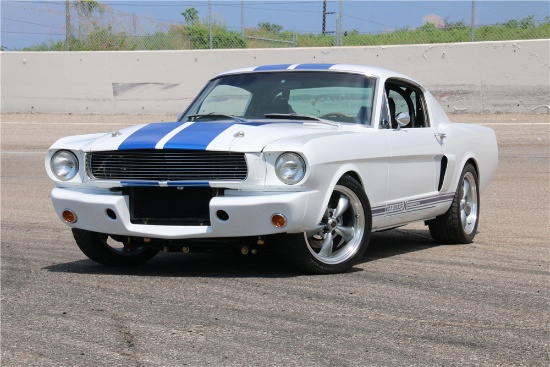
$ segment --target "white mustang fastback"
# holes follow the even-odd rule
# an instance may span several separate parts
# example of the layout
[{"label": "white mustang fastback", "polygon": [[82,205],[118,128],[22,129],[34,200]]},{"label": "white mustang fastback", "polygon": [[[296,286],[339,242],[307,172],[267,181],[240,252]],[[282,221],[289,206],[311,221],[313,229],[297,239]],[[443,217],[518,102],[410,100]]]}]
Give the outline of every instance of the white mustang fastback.
[{"label": "white mustang fastback", "polygon": [[415,221],[424,221],[436,243],[471,243],[479,223],[480,193],[488,184],[496,169],[498,160],[495,134],[490,128],[469,124],[451,123],[434,97],[416,81],[392,71],[366,66],[335,64],[284,64],[248,68],[227,72],[213,78],[175,122],[140,125],[108,133],[67,137],[59,140],[48,150],[45,160],[47,173],[56,184],[51,196],[57,215],[71,227],[77,244],[84,254],[94,261],[108,265],[135,265],[151,259],[159,250],[184,252],[205,250],[220,246],[235,246],[244,254],[276,246],[286,261],[301,271],[318,274],[344,272],[360,260],[368,244],[371,232],[393,228]]}]

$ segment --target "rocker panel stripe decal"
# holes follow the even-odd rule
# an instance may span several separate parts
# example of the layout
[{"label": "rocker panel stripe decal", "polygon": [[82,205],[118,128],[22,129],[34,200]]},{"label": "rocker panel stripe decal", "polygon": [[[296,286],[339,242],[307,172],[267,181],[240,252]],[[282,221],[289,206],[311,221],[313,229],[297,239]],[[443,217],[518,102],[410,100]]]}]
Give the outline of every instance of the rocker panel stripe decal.
[{"label": "rocker panel stripe decal", "polygon": [[455,194],[453,193],[439,195],[423,198],[416,199],[400,202],[390,203],[382,206],[378,206],[371,209],[372,215],[373,217],[382,216],[390,216],[422,210],[432,208],[437,204],[449,201],[453,201],[452,200]]}]

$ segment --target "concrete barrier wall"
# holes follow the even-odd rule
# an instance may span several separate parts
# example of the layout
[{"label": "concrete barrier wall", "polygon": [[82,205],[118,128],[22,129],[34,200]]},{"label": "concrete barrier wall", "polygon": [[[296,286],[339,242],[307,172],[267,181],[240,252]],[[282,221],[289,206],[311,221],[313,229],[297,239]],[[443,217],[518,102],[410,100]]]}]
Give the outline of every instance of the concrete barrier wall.
[{"label": "concrete barrier wall", "polygon": [[211,77],[223,71],[248,66],[279,63],[343,63],[364,64],[389,68],[410,76],[427,86],[449,113],[550,113],[550,40],[528,40],[522,41],[370,47],[219,50],[98,52],[1,52],[2,112],[130,114],[176,114],[183,110]]}]

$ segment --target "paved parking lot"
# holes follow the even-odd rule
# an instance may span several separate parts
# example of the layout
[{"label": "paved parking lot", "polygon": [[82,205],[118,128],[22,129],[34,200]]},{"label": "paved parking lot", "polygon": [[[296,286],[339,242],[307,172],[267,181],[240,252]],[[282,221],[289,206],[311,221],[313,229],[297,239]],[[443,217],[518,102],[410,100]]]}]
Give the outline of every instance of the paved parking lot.
[{"label": "paved parking lot", "polygon": [[550,306],[550,115],[454,115],[452,120],[478,121],[495,129],[499,142],[499,167],[496,177],[481,197],[481,217],[478,236],[472,245],[435,246],[422,223],[374,235],[364,260],[349,273],[329,276],[304,276],[285,269],[275,253],[246,256],[215,254],[160,254],[147,264],[129,269],[106,268],[86,259],[73,242],[69,228],[56,219],[49,197],[53,185],[44,172],[44,152],[57,138],[68,135],[107,131],[147,121],[169,121],[173,116],[121,116],[1,115],[1,366],[177,366],[281,366],[506,365],[549,366]]}]

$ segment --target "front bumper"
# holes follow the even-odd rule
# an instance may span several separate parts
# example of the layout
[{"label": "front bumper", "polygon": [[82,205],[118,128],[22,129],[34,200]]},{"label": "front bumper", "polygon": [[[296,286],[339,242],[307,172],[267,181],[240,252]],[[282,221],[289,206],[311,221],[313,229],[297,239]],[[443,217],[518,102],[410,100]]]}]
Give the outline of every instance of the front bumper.
[{"label": "front bumper", "polygon": [[[322,199],[316,191],[284,192],[247,192],[226,190],[225,195],[212,198],[209,205],[211,225],[207,226],[146,225],[130,223],[130,218],[128,197],[117,193],[102,191],[61,188],[54,188],[51,195],[55,211],[63,222],[62,213],[66,208],[72,210],[77,216],[76,223],[67,223],[69,226],[86,230],[114,235],[168,239],[215,238],[254,236],[282,233],[298,233],[314,227],[318,223],[320,213],[308,213],[308,203],[315,203]],[[271,222],[272,214],[283,214],[287,220],[287,225],[282,228],[275,228]],[[229,217],[226,221],[219,219],[216,214],[219,209],[225,211]],[[112,212],[116,214],[116,219],[112,219]]]}]

